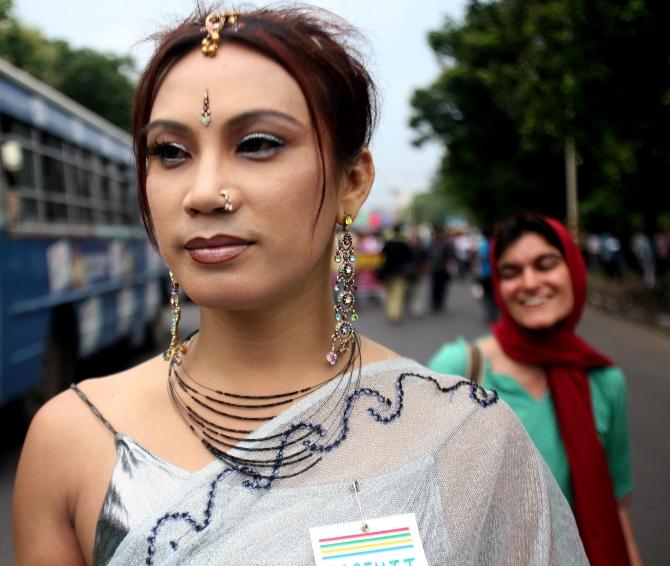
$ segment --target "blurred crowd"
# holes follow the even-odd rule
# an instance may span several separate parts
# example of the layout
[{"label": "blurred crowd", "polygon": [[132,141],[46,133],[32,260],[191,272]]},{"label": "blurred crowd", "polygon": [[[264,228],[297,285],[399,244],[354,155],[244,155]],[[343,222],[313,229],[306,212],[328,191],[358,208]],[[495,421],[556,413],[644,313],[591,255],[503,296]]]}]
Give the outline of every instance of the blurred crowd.
[{"label": "blurred crowd", "polygon": [[[466,224],[409,226],[398,224],[384,229],[358,230],[356,235],[358,296],[383,301],[387,318],[390,322],[399,324],[408,317],[419,318],[430,313],[440,313],[447,309],[450,283],[455,280],[469,281],[473,295],[481,301],[484,316],[488,322],[494,321],[498,314],[494,299],[492,285],[492,271],[489,259],[490,231]],[[586,233],[580,238],[581,248],[590,273],[614,281],[634,281],[663,297],[670,288],[670,232],[659,231],[652,238],[638,231],[627,240],[610,233]]]},{"label": "blurred crowd", "polygon": [[440,313],[447,309],[450,282],[455,279],[472,281],[472,292],[483,301],[486,318],[491,321],[496,318],[496,309],[493,299],[491,280],[491,268],[488,257],[490,235],[470,226],[453,227],[420,225],[411,227],[398,224],[388,229],[363,232],[359,231],[357,235],[357,296],[364,298],[371,298],[383,301],[386,315],[390,322],[399,324],[408,317],[419,318],[430,313]]},{"label": "blurred crowd", "polygon": [[628,275],[639,275],[647,289],[662,291],[670,287],[670,231],[659,231],[651,237],[639,231],[633,234],[628,242],[623,241],[615,235],[608,233],[585,235],[582,241],[582,250],[585,257],[590,271],[602,271],[607,277],[620,279]]}]

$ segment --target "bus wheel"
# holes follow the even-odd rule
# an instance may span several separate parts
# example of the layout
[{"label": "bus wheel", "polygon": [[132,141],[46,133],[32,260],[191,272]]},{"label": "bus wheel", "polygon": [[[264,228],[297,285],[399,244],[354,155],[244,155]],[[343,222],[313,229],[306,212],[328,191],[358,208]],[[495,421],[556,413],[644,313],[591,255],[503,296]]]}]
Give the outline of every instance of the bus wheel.
[{"label": "bus wheel", "polygon": [[64,328],[59,332],[52,330],[48,336],[40,380],[36,386],[23,397],[23,412],[29,423],[41,406],[54,396],[69,386],[69,384],[75,381],[76,373],[76,343],[73,334]]}]

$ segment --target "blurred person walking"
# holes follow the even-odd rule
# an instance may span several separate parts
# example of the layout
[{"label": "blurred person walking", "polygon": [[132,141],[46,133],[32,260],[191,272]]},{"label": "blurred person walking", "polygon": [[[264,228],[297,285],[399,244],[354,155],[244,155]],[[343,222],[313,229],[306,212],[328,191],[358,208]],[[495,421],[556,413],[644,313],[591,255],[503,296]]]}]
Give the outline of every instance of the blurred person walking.
[{"label": "blurred person walking", "polygon": [[654,237],[654,253],[656,258],[657,274],[660,281],[661,290],[664,286],[666,273],[670,270],[670,234],[659,230],[656,233]]},{"label": "blurred person walking", "polygon": [[448,234],[443,226],[437,225],[434,228],[433,238],[430,249],[431,283],[431,307],[433,313],[439,313],[443,311],[450,281],[450,264],[454,258],[454,251]]},{"label": "blurred person walking", "polygon": [[498,315],[498,311],[495,301],[493,289],[493,278],[490,257],[490,251],[491,229],[483,229],[480,240],[477,246],[476,278],[482,290],[482,299],[484,307],[486,319],[489,323],[494,322]]},{"label": "blurred person walking", "polygon": [[408,265],[407,275],[409,286],[409,312],[412,317],[419,318],[426,314],[430,284],[430,266],[429,253],[417,230],[413,228],[409,243],[411,254],[411,259]]},{"label": "blurred person walking", "polygon": [[595,234],[589,234],[585,241],[585,249],[587,260],[587,266],[589,270],[599,267],[601,262],[602,248],[602,243],[600,238]]},{"label": "blurred person walking", "polygon": [[579,250],[565,227],[553,219],[525,213],[510,218],[504,222],[492,244],[493,281],[495,297],[502,314],[501,320],[492,327],[492,334],[471,345],[461,338],[444,346],[428,363],[431,369],[444,373],[464,375],[496,391],[512,408],[525,426],[572,506],[590,563],[595,566],[642,564],[626,506],[632,490],[625,379],[621,371],[608,359],[574,333],[586,301],[586,268]]},{"label": "blurred person walking", "polygon": [[403,319],[408,286],[407,270],[412,258],[412,253],[408,245],[404,240],[402,234],[402,225],[395,225],[392,237],[385,243],[381,253],[385,261],[378,273],[384,284],[386,293],[384,303],[386,317],[390,322],[399,323]]},{"label": "blurred person walking", "polygon": [[626,266],[624,257],[622,252],[620,239],[615,236],[608,233],[602,234],[602,254],[601,256],[606,275],[611,278],[616,279],[621,279],[626,271]]},{"label": "blurred person walking", "polygon": [[654,253],[651,241],[646,234],[638,231],[633,236],[631,240],[631,247],[638,263],[639,268],[642,274],[644,285],[648,290],[653,290],[656,285],[656,269]]},{"label": "blurred person walking", "polygon": [[465,280],[470,273],[472,265],[472,261],[475,250],[472,235],[468,232],[463,231],[456,234],[453,239],[453,245],[457,268],[457,275],[460,280]]}]

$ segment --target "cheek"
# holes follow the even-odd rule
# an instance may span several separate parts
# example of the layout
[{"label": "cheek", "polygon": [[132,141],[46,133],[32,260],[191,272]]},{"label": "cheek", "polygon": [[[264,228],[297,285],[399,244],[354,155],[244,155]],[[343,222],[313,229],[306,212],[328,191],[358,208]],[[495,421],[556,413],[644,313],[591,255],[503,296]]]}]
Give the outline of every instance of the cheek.
[{"label": "cheek", "polygon": [[574,305],[574,298],[570,274],[566,267],[564,267],[555,273],[552,283],[560,293],[562,297],[561,303],[567,312],[571,311]]},{"label": "cheek", "polygon": [[[262,218],[272,219],[272,223],[279,226],[278,231],[283,234],[312,234],[322,196],[322,177],[321,172],[313,160],[305,162],[298,161],[297,166],[280,171],[276,171],[274,175],[264,177],[262,182],[258,183],[259,187],[265,187],[266,191],[249,192],[248,197],[254,211],[261,213]],[[317,234],[323,218],[332,216],[335,205],[335,186],[331,183],[326,187],[319,217],[315,227]]]},{"label": "cheek", "polygon": [[511,306],[513,303],[513,296],[517,289],[518,285],[513,281],[508,281],[502,280],[499,284],[499,291],[503,301],[506,305]]},{"label": "cheek", "polygon": [[172,205],[170,202],[160,190],[160,184],[155,177],[153,179],[151,175],[147,177],[146,188],[146,193],[149,210],[154,226],[156,237],[160,247],[163,248],[163,240],[167,232],[166,227],[169,218],[175,218],[173,213],[170,210]]},{"label": "cheek", "polygon": [[571,285],[568,284],[563,293],[564,298],[562,302],[563,308],[562,317],[568,316],[572,312],[574,305],[574,296]]}]

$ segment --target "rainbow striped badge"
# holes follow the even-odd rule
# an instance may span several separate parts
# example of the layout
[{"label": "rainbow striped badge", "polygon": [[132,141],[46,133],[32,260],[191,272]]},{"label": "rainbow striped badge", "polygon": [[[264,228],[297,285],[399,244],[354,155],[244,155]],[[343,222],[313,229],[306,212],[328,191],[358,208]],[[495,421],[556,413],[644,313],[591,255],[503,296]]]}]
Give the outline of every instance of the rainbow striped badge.
[{"label": "rainbow striped badge", "polygon": [[428,566],[418,529],[415,514],[402,514],[388,517],[366,520],[367,530],[363,531],[361,521],[316,527],[309,529],[316,566]]}]

